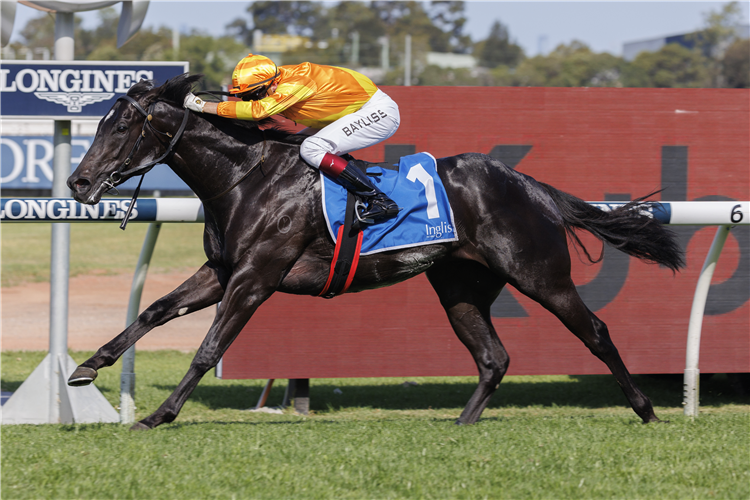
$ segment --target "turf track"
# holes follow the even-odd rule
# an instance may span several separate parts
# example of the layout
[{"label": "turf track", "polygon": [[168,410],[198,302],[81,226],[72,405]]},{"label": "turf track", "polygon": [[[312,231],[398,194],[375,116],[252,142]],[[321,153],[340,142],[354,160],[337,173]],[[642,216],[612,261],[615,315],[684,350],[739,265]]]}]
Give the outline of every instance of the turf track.
[{"label": "turf track", "polygon": [[[680,379],[639,377],[638,383],[654,400],[658,415],[672,423],[644,426],[630,409],[610,376],[507,377],[478,425],[463,427],[452,425],[476,384],[472,377],[409,379],[419,385],[405,384],[403,379],[312,380],[310,417],[243,412],[256,401],[264,381],[220,381],[209,375],[191,397],[176,422],[148,432],[132,432],[117,424],[18,426],[2,426],[2,498],[607,498],[750,498],[750,398],[736,395],[724,375],[703,381],[702,415],[696,421],[682,417]],[[163,351],[137,354],[137,416],[142,417],[154,410],[174,388],[190,362],[191,354]],[[7,352],[2,354],[2,391],[15,390],[44,356],[38,352]],[[113,404],[118,404],[119,365],[102,371],[96,384]],[[268,403],[280,403],[284,384],[277,384]],[[79,362],[91,353],[72,353]]]}]

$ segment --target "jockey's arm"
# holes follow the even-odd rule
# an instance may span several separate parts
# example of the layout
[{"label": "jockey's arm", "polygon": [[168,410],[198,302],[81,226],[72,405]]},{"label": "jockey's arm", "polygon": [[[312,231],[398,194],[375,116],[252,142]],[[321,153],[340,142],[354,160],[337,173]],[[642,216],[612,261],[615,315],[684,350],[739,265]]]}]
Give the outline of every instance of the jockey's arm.
[{"label": "jockey's arm", "polygon": [[226,117],[257,121],[281,113],[292,105],[310,98],[318,88],[312,80],[306,79],[306,81],[273,85],[269,88],[267,97],[257,101],[225,101],[220,103],[204,101],[191,93],[185,99],[183,106],[194,111],[218,115]]},{"label": "jockey's arm", "polygon": [[[184,107],[199,112],[217,115],[218,111],[219,103],[210,101],[204,101],[196,97],[194,94],[190,93],[186,98],[184,103]],[[275,83],[269,87],[267,97],[273,94],[278,86],[279,85]]]},{"label": "jockey's arm", "polygon": [[317,87],[312,80],[303,83],[297,82],[281,83],[277,88],[271,87],[266,97],[256,101],[226,101],[218,104],[217,109],[218,114],[225,117],[256,121],[282,113],[299,102],[307,100],[315,94]]},{"label": "jockey's arm", "polygon": [[218,115],[218,104],[220,103],[214,102],[206,102],[204,106],[203,107],[203,113],[207,113],[216,115],[217,113]]}]

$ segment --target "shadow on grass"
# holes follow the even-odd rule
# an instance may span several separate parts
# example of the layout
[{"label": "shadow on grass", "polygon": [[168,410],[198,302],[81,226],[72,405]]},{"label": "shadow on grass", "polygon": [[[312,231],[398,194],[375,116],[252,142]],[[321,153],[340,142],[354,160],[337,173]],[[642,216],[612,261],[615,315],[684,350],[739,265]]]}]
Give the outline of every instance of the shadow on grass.
[{"label": "shadow on grass", "polygon": [[[342,386],[339,394],[333,391],[340,388],[329,382],[318,384],[312,379],[310,389],[310,410],[317,411],[355,407],[368,407],[392,410],[405,410],[463,408],[477,386],[473,383],[422,383],[418,385],[367,385],[367,379],[362,379],[362,384]],[[570,381],[535,382],[531,381],[508,381],[502,383],[487,408],[540,406],[544,407],[567,406],[586,408],[600,408],[618,406],[628,406],[628,402],[612,376],[604,375],[570,377]],[[255,406],[260,393],[260,388],[249,389],[246,385],[230,385],[226,386],[198,386],[189,398],[211,409],[245,409]],[[682,375],[650,376],[635,376],[636,383],[656,406],[681,407],[683,386]],[[701,405],[720,406],[730,404],[750,404],[750,397],[741,395],[735,391],[726,375],[718,375],[711,377],[703,377],[701,383]],[[286,381],[279,380],[270,395],[266,405],[272,406],[281,405]],[[160,385],[155,387],[161,390],[172,391],[174,386]]]},{"label": "shadow on grass", "polygon": [[3,379],[0,387],[3,392],[15,392],[22,384],[24,380],[7,380]]},{"label": "shadow on grass", "polygon": [[[279,425],[283,426],[304,424],[305,420],[299,416],[287,415],[288,420],[284,420],[272,421],[268,420],[264,421],[246,421],[242,422],[236,421],[211,421],[209,425],[230,426],[260,426]],[[183,429],[196,428],[201,429],[205,428],[207,422],[172,422],[159,427],[155,430],[165,430],[173,431]],[[339,426],[348,424],[339,420],[316,419],[315,425],[335,425]],[[425,421],[440,424],[455,424],[455,418],[430,418],[422,420]],[[482,420],[491,421],[501,421],[506,419],[499,417],[489,417]],[[376,419],[381,422],[394,421],[398,419],[384,417]]]}]

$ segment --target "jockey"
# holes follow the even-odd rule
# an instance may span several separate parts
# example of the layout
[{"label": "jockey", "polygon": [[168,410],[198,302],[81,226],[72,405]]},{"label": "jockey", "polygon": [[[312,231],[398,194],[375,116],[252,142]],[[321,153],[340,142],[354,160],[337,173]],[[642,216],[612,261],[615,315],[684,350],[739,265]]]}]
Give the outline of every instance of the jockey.
[{"label": "jockey", "polygon": [[392,217],[398,213],[399,207],[375,186],[368,176],[353,164],[338,155],[374,145],[392,136],[400,125],[400,116],[397,104],[368,78],[350,69],[306,63],[278,67],[269,59],[260,55],[249,54],[238,63],[232,75],[232,87],[229,93],[243,100],[216,103],[204,101],[190,92],[186,97],[184,107],[197,112],[210,113],[225,117],[256,121],[278,114],[308,127],[303,133],[311,135],[301,144],[300,153],[303,160],[327,174],[351,192],[361,198],[367,207],[359,213],[359,218],[370,221]]}]

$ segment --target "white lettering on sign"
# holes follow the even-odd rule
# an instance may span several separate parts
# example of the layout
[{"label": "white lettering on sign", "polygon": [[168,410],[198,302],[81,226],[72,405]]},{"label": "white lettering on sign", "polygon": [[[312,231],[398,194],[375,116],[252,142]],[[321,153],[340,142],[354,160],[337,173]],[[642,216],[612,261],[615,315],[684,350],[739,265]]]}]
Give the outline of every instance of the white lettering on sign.
[{"label": "white lettering on sign", "polygon": [[47,204],[50,200],[27,200],[28,212],[24,218],[27,219],[41,218],[45,218],[47,213]]},{"label": "white lettering on sign", "polygon": [[130,87],[142,79],[154,79],[154,72],[150,70],[111,70],[89,69],[40,69],[24,68],[17,72],[13,79],[10,75],[10,69],[0,69],[0,90],[5,93],[21,92],[26,93],[33,93],[37,98],[65,106],[68,113],[77,113],[82,111],[83,106],[110,99],[117,93],[126,93]]},{"label": "white lettering on sign", "polygon": [[[21,92],[34,92],[39,86],[40,77],[36,71],[27,68],[22,70],[17,73],[15,80],[15,84]],[[26,83],[26,79],[27,75],[29,78],[28,86]]]},{"label": "white lettering on sign", "polygon": [[14,92],[18,91],[26,93],[53,91],[76,92],[110,92],[124,93],[134,84],[143,79],[153,79],[153,70],[128,70],[48,69],[38,69],[24,68],[19,71],[10,82],[10,69],[0,69],[0,89],[4,92]]},{"label": "white lettering on sign", "polygon": [[114,80],[115,70],[108,70],[103,72],[95,70],[93,74],[94,78],[94,86],[93,90],[95,91],[102,92],[100,91],[112,92],[114,88]]},{"label": "white lettering on sign", "polygon": [[[10,219],[12,220],[24,218],[28,212],[27,204],[24,200],[12,199],[7,201],[2,211],[0,211],[0,218],[5,219]],[[15,205],[19,208],[14,209]]]},{"label": "white lettering on sign", "polygon": [[36,89],[39,91],[52,91],[57,92],[59,89],[59,75],[62,70],[58,69],[54,69],[50,70],[39,70],[40,82],[39,87]]},{"label": "white lettering on sign", "polygon": [[[9,199],[5,203],[3,208],[0,212],[0,219],[7,220],[17,220],[21,219],[32,220],[82,220],[123,219],[132,200],[102,200],[99,204],[91,206],[78,203],[71,199]],[[138,211],[135,207],[131,215],[132,220],[138,217]]]},{"label": "white lettering on sign", "polygon": [[12,81],[10,86],[8,86],[7,81],[10,70],[8,69],[0,69],[0,91],[7,92],[16,92],[16,86],[15,81]]},{"label": "white lettering on sign", "polygon": [[[49,162],[52,160],[54,152],[53,145],[48,140],[31,139],[23,141],[26,146],[26,160],[26,176],[22,178],[22,182],[39,183],[40,181],[36,174],[36,166],[40,169],[47,180],[52,180],[53,170]],[[41,157],[37,157],[37,151],[40,146],[43,152]]]},{"label": "white lettering on sign", "polygon": [[[51,163],[54,153],[52,140],[46,137],[30,138],[15,136],[0,137],[0,151],[2,151],[2,170],[0,176],[0,186],[19,180],[24,182],[26,188],[39,188],[49,184],[44,181],[53,181],[53,169]],[[83,159],[94,137],[71,139],[71,165],[74,169]]]},{"label": "white lettering on sign", "polygon": [[0,175],[0,184],[9,182],[17,178],[22,172],[24,164],[24,154],[22,149],[18,143],[8,138],[0,138],[0,147],[5,146],[9,148],[11,152],[13,160],[12,163],[13,167],[10,173],[5,176]]}]

